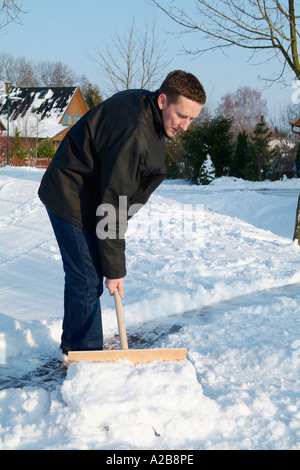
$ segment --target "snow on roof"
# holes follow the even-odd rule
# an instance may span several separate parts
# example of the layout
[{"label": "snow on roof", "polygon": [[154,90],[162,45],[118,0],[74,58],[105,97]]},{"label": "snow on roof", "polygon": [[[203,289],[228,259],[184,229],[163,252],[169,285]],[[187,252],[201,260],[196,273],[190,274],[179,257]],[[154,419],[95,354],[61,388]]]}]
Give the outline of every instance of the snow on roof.
[{"label": "snow on roof", "polygon": [[[67,128],[59,123],[76,92],[77,87],[13,87],[9,96],[21,98],[21,100],[10,100],[9,113],[9,119],[10,133],[12,136],[16,128],[20,131],[20,135],[24,137],[37,137],[41,138],[52,137]],[[3,123],[7,123],[7,110],[6,97],[4,94],[0,99],[0,119]]]}]

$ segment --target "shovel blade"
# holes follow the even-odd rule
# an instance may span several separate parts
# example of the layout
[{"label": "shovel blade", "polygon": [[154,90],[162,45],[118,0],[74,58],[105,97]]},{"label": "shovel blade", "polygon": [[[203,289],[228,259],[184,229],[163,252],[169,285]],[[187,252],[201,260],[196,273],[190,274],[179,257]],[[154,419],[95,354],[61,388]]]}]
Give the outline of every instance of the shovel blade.
[{"label": "shovel blade", "polygon": [[90,362],[114,362],[118,360],[128,360],[133,363],[145,363],[158,360],[169,361],[176,361],[186,359],[187,349],[185,348],[177,348],[175,349],[133,349],[92,351],[70,351],[68,354],[68,362],[77,362],[81,361]]}]

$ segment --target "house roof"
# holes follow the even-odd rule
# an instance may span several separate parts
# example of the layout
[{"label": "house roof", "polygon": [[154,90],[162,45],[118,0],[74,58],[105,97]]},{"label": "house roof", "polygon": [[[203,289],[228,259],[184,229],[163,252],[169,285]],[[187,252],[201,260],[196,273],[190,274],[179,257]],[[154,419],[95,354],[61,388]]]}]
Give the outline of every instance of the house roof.
[{"label": "house roof", "polygon": [[[66,129],[60,122],[68,107],[78,87],[12,87],[10,94],[11,97],[17,97],[22,99],[16,100],[11,99],[9,109],[9,116],[10,134],[12,135],[17,127],[20,132],[20,135],[24,137],[38,137],[40,138],[53,137],[60,132]],[[5,95],[0,98],[0,121],[6,124],[7,118],[7,109],[6,98]]]}]

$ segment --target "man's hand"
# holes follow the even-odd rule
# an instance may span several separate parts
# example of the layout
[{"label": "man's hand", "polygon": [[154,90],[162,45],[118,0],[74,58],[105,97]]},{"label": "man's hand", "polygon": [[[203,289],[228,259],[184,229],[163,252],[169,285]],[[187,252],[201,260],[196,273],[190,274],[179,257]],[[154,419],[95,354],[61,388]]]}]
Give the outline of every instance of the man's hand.
[{"label": "man's hand", "polygon": [[119,294],[121,298],[124,298],[124,278],[116,279],[110,279],[106,278],[105,283],[105,287],[108,289],[111,296],[113,295],[117,287]]}]

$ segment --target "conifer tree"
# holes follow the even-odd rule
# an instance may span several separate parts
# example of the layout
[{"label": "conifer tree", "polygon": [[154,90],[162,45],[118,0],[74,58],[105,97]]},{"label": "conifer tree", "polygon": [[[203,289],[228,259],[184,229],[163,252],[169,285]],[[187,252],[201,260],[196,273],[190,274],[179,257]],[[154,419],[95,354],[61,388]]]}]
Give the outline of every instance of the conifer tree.
[{"label": "conifer tree", "polygon": [[182,144],[179,136],[172,139],[168,139],[166,142],[166,161],[167,179],[175,179],[184,178],[185,165],[183,152],[182,149]]},{"label": "conifer tree", "polygon": [[37,158],[46,158],[50,159],[54,157],[55,151],[55,147],[53,143],[51,138],[47,137],[47,138],[42,140],[38,145],[36,150],[36,154]]},{"label": "conifer tree", "polygon": [[207,154],[206,158],[201,167],[199,172],[198,183],[198,184],[207,185],[209,184],[215,179],[216,173],[215,167],[209,154]]},{"label": "conifer tree", "polygon": [[15,157],[25,161],[28,157],[29,156],[20,136],[20,132],[19,132],[18,128],[16,128],[14,137],[11,149],[11,153],[12,157]]},{"label": "conifer tree", "polygon": [[248,134],[244,131],[238,134],[236,145],[230,163],[229,176],[234,176],[240,178],[246,178],[247,176],[246,168],[250,166],[253,157],[252,146],[248,139]]},{"label": "conifer tree", "polygon": [[199,173],[208,153],[210,155],[216,171],[216,177],[220,177],[228,174],[229,164],[233,149],[231,141],[231,126],[232,120],[221,117],[217,117],[213,119],[209,119],[198,125],[191,126],[181,137],[184,148],[186,152],[186,156],[191,168],[190,180],[195,183],[198,183]]},{"label": "conifer tree", "polygon": [[85,101],[89,109],[93,108],[95,106],[103,101],[103,99],[98,86],[93,86],[90,82],[87,87],[83,94],[84,96]]},{"label": "conifer tree", "polygon": [[272,133],[267,126],[265,121],[264,116],[261,116],[261,120],[256,126],[252,137],[253,145],[253,156],[255,161],[256,169],[256,178],[260,181],[265,178],[267,173],[269,164],[274,152],[269,146],[271,139]]}]

